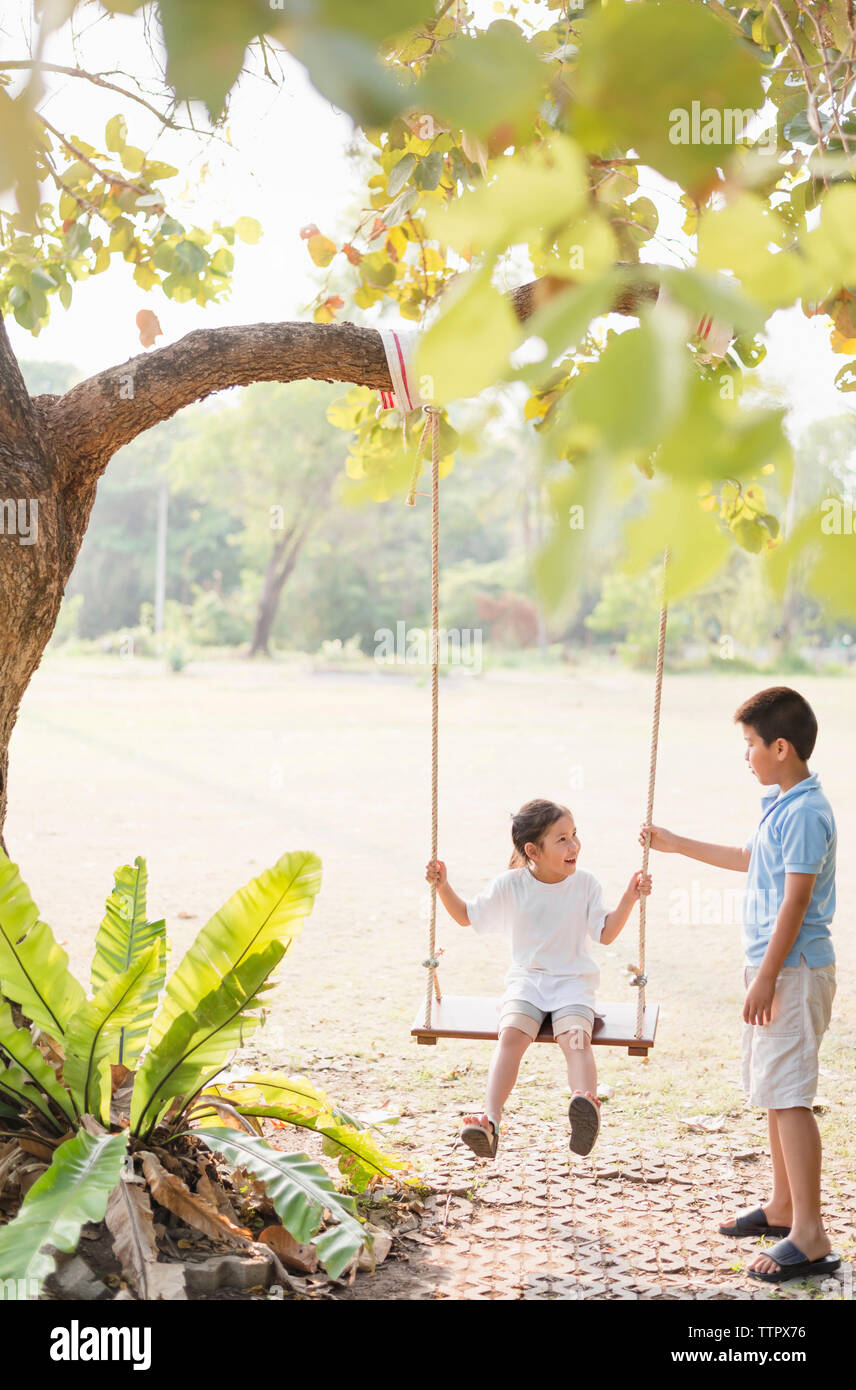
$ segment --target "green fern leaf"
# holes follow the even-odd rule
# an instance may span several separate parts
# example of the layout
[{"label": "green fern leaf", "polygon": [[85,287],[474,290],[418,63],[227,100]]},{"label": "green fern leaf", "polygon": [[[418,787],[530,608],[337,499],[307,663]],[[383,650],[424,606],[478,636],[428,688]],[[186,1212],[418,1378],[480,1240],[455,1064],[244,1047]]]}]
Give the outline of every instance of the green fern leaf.
[{"label": "green fern leaf", "polygon": [[[29,1081],[57,1106],[71,1126],[76,1126],[77,1119],[71,1098],[54,1071],[34,1043],[29,1029],[15,1027],[10,1006],[4,1000],[0,1005],[0,1047]],[[64,1128],[51,1113],[49,1106],[37,1107],[49,1116],[58,1132],[64,1132]]]},{"label": "green fern leaf", "polygon": [[[330,1277],[337,1278],[369,1239],[357,1216],[354,1199],[337,1192],[326,1170],[305,1155],[280,1153],[258,1137],[223,1128],[209,1127],[192,1131],[236,1168],[242,1168],[263,1182],[281,1223],[298,1242],[304,1243],[313,1238],[321,1261]],[[333,1228],[317,1236],[326,1207],[336,1223]]]},{"label": "green fern leaf", "polygon": [[121,974],[108,978],[91,1000],[84,1002],[67,1027],[65,1045],[64,1079],[81,1113],[93,1113],[104,1123],[109,1123],[110,1081],[109,1058],[114,1055],[119,1031],[135,1020],[142,999],[148,990],[151,974],[156,969],[160,952],[159,942],[154,942],[146,953],[140,956],[130,968]]},{"label": "green fern leaf", "polygon": [[164,920],[150,923],[146,920],[147,874],[145,860],[137,856],[133,866],[122,866],[115,871],[113,892],[107,900],[105,915],[97,934],[91,970],[91,988],[94,993],[111,978],[127,970],[157,941],[159,948],[159,956],[144,993],[140,999],[135,1021],[120,1031],[116,1053],[110,1060],[134,1069],[144,1046],[164,983],[168,948]]},{"label": "green fern leaf", "polygon": [[0,993],[20,1005],[26,1017],[59,1043],[63,1040],[66,1026],[84,1001],[84,990],[68,969],[68,957],[53,937],[50,927],[39,919],[38,911],[17,868],[0,849]]},{"label": "green fern leaf", "polygon": [[38,1287],[55,1266],[54,1255],[46,1249],[68,1253],[76,1250],[83,1224],[103,1220],[110,1195],[120,1178],[128,1139],[127,1131],[95,1137],[83,1130],[57,1149],[50,1166],[29,1191],[16,1218],[0,1229],[0,1281],[15,1280]]}]

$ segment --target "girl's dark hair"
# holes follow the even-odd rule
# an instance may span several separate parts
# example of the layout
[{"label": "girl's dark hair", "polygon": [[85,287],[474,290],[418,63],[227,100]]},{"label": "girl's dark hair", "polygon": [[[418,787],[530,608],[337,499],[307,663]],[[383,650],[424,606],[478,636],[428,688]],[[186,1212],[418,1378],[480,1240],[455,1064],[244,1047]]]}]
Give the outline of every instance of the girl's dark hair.
[{"label": "girl's dark hair", "polygon": [[535,799],[524,804],[516,814],[512,815],[511,835],[514,849],[509,863],[509,869],[527,865],[525,845],[530,842],[541,846],[544,836],[549,827],[564,816],[573,815],[567,807],[544,799]]}]

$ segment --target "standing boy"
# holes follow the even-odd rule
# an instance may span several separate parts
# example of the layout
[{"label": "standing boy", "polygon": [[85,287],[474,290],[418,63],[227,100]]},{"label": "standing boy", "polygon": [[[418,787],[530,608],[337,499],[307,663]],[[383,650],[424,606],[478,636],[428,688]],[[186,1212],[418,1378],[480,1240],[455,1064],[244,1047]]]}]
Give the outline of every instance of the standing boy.
[{"label": "standing boy", "polygon": [[836,830],[832,809],[808,763],[817,739],[817,720],[805,698],[787,687],[772,687],[744,702],[733,716],[744,734],[748,767],[764,788],[761,819],[751,841],[741,849],[694,841],[658,827],[642,827],[654,850],[677,853],[718,867],[748,872],[744,909],[745,987],[742,1078],[750,1104],[767,1110],[773,1174],[772,1195],[766,1205],[732,1219],[719,1230],[734,1237],[772,1235],[788,1237],[754,1259],[749,1275],[772,1283],[829,1272],[839,1267],[821,1217],[821,1141],[812,1108],[817,1086],[819,1045],[829,1023],[835,988],[835,959],[830,931],[835,905]]}]

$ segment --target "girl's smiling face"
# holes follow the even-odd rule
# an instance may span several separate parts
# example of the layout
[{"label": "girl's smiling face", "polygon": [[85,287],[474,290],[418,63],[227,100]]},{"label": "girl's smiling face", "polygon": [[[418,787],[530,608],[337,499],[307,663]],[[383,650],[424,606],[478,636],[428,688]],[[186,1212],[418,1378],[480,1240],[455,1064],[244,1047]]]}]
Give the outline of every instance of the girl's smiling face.
[{"label": "girl's smiling face", "polygon": [[563,816],[553,823],[544,834],[542,847],[530,842],[525,847],[527,855],[537,871],[538,876],[550,881],[556,882],[574,873],[576,869],[581,844],[572,816]]}]

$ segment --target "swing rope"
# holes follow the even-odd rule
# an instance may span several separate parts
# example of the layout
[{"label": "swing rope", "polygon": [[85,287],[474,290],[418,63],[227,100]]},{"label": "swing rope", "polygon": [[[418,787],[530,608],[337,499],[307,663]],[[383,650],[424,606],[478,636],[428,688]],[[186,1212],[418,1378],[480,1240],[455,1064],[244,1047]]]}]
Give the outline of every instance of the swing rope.
[{"label": "swing rope", "polygon": [[[655,688],[647,797],[646,826],[652,823],[659,734],[667,618],[666,580],[669,560],[668,547],[664,553],[656,665]],[[635,1037],[642,1038],[645,1013],[645,988],[647,981],[645,970],[646,930],[646,897],[643,893],[639,900],[638,939],[638,962],[631,983],[638,987],[637,1011]],[[647,875],[650,849],[650,836],[646,834],[642,857],[642,873]]]},{"label": "swing rope", "polygon": [[[407,496],[407,506],[415,505],[416,487],[421,471],[427,435],[431,431],[432,459],[431,649],[431,864],[437,861],[438,837],[439,621],[439,410],[426,404],[422,409],[426,417],[421,433]],[[645,824],[652,824],[658,748],[668,606],[666,585],[669,557],[668,547],[664,553],[656,664],[655,687]],[[427,958],[421,963],[428,970],[423,1027],[431,1028],[432,996],[442,999],[437,972],[438,962],[436,943],[437,886],[435,880],[431,885]],[[632,983],[638,990],[635,1038],[642,1038],[645,1015],[646,896],[642,894],[639,901],[638,938],[638,964],[633,971]],[[647,875],[651,838],[646,835],[642,858],[642,872]]]},{"label": "swing rope", "polygon": [[[439,686],[438,616],[439,612],[439,410],[427,405],[422,407],[426,418],[421,434],[407,499],[407,505],[415,505],[416,483],[420,475],[426,437],[430,428],[432,437],[432,549],[431,572],[432,595],[431,630],[431,864],[436,863],[438,846],[438,764]],[[435,881],[431,883],[428,955],[422,965],[429,970],[426,991],[424,1026],[428,1029],[431,1024],[432,994],[441,1001],[441,994],[437,973],[438,962],[436,947],[437,886]]]}]

